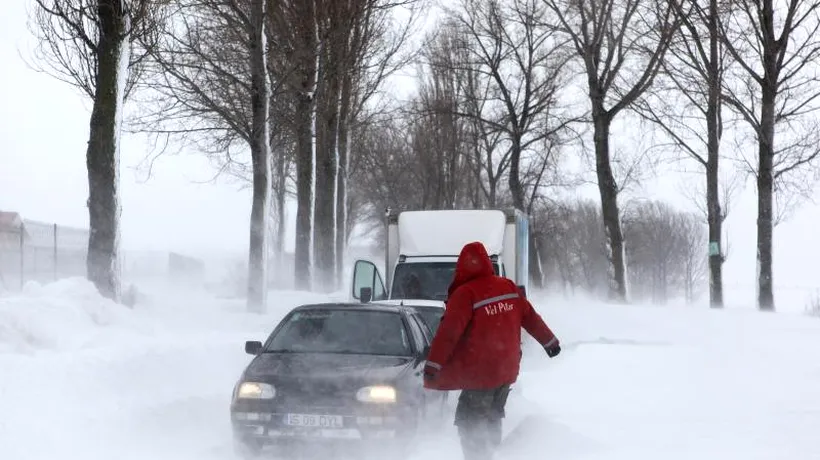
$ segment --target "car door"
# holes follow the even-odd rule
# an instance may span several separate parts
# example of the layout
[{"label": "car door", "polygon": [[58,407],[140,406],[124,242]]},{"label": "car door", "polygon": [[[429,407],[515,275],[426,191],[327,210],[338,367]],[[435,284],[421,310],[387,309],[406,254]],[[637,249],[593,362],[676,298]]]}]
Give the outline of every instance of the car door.
[{"label": "car door", "polygon": [[[422,354],[422,353],[429,344],[418,325],[418,321],[411,312],[407,312],[405,318],[414,346],[414,351],[417,356]],[[414,361],[414,365],[413,374],[416,379],[416,384],[418,385],[420,397],[424,400],[425,393],[423,387],[423,370],[426,363],[426,359],[420,358]]]},{"label": "car door", "polygon": [[[440,414],[447,397],[448,392],[424,388],[424,392],[427,414]],[[418,312],[414,312],[409,316],[416,327],[420,335],[423,344],[422,349],[429,347],[433,338],[433,334],[430,330],[427,324]],[[423,368],[426,363],[426,358],[420,362],[423,375]],[[423,379],[421,384],[423,388]]]},{"label": "car door", "polygon": [[[387,299],[388,297],[381,274],[375,264],[369,261],[363,260],[357,260],[354,265],[351,298],[355,301],[365,303]],[[367,299],[362,299],[363,289],[367,291]]]},{"label": "car door", "polygon": [[[451,392],[446,390],[427,390],[435,396],[431,398],[432,404],[436,405],[436,409],[441,411],[442,416],[447,409],[446,406]],[[426,337],[429,345],[431,344],[434,337],[435,333],[430,327],[428,323],[420,313],[416,313],[417,317],[417,321]]]}]

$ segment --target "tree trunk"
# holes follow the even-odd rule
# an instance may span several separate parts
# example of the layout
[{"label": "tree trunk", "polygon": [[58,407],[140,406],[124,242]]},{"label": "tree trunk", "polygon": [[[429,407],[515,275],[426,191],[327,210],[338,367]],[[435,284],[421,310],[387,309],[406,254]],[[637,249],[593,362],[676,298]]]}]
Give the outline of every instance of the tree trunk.
[{"label": "tree trunk", "polygon": [[311,239],[313,228],[313,219],[315,159],[314,143],[315,125],[314,113],[317,78],[317,68],[316,55],[318,47],[316,8],[314,0],[305,0],[293,4],[299,7],[298,18],[302,21],[298,25],[297,42],[298,47],[296,73],[300,81],[296,88],[296,110],[295,121],[297,141],[296,165],[297,197],[297,205],[295,251],[295,288],[301,290],[311,290]]},{"label": "tree trunk", "polygon": [[601,198],[603,223],[605,230],[608,254],[611,265],[610,282],[610,298],[617,302],[626,302],[626,285],[624,255],[624,245],[617,200],[618,190],[612,169],[609,148],[609,132],[611,120],[601,107],[593,109],[594,137],[598,186]]},{"label": "tree trunk", "polygon": [[121,291],[119,252],[119,220],[121,211],[118,196],[119,174],[119,138],[125,87],[127,77],[130,48],[128,33],[130,26],[123,0],[99,0],[97,7],[99,22],[99,34],[94,103],[91,115],[87,159],[89,190],[88,206],[90,227],[87,258],[87,276],[102,295],[115,301],[120,301]]},{"label": "tree trunk", "polygon": [[496,178],[491,176],[489,182],[488,187],[489,185],[488,207],[491,209],[495,209],[497,206],[497,182]]},{"label": "tree trunk", "polygon": [[774,311],[773,278],[773,249],[772,245],[773,235],[773,195],[774,169],[773,160],[774,154],[773,145],[775,126],[775,91],[764,86],[762,93],[761,108],[761,123],[758,135],[759,153],[759,160],[757,176],[758,200],[757,242],[758,280],[758,306],[760,310]]},{"label": "tree trunk", "polygon": [[514,140],[511,148],[509,178],[509,185],[514,207],[522,211],[526,209],[525,202],[525,193],[520,178],[520,167],[521,147],[520,138]]},{"label": "tree trunk", "polygon": [[253,175],[253,186],[250,231],[247,309],[252,312],[265,313],[267,303],[268,227],[270,206],[271,180],[269,120],[270,88],[268,82],[266,59],[265,10],[266,0],[253,0],[251,4],[249,48],[250,60],[252,124],[251,152]]},{"label": "tree trunk", "polygon": [[275,245],[276,263],[276,277],[278,281],[282,281],[281,278],[283,274],[285,249],[286,217],[287,174],[285,154],[283,150],[278,156],[276,163],[276,180],[278,184],[276,192],[276,211],[278,216]]},{"label": "tree trunk", "polygon": [[323,78],[317,98],[317,148],[315,216],[314,249],[314,258],[317,287],[325,292],[330,292],[335,289],[336,247],[336,201],[338,160],[337,162],[338,134],[339,92],[341,73],[340,55],[337,42],[339,38],[338,34],[332,33],[333,40],[326,44],[326,48],[322,54]]},{"label": "tree trunk", "polygon": [[297,195],[297,206],[294,268],[295,272],[295,288],[301,290],[311,290],[311,263],[310,252],[312,229],[312,221],[313,201],[312,186],[314,175],[314,161],[313,140],[314,125],[313,108],[314,104],[312,95],[306,94],[298,94],[297,99],[296,117],[297,135],[297,159],[296,163]]},{"label": "tree trunk", "polygon": [[529,264],[529,276],[534,288],[539,290],[543,288],[543,273],[539,248],[539,240],[536,233],[530,230],[529,235],[529,252],[528,256]]},{"label": "tree trunk", "polygon": [[338,158],[339,164],[337,180],[336,203],[336,275],[337,283],[341,284],[344,278],[344,269],[347,241],[347,183],[350,160],[349,155],[349,123],[352,95],[352,78],[351,71],[346,71],[343,76],[340,100],[340,104],[338,132]]},{"label": "tree trunk", "polygon": [[709,83],[706,118],[707,126],[707,156],[706,173],[707,215],[709,242],[710,304],[712,308],[723,308],[723,300],[722,266],[724,261],[721,244],[722,240],[722,215],[719,192],[719,156],[720,152],[721,122],[720,109],[721,83],[719,47],[719,34],[717,0],[710,0],[710,59],[708,71]]}]

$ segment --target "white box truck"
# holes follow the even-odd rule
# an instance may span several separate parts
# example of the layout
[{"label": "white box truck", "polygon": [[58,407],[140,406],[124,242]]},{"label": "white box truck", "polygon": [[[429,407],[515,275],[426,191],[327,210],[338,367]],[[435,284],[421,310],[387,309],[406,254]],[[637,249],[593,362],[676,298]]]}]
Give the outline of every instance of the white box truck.
[{"label": "white box truck", "polygon": [[516,209],[494,210],[439,210],[392,212],[389,208],[386,213],[387,236],[385,262],[386,283],[377,266],[372,261],[360,260],[355,262],[352,286],[352,297],[360,302],[379,301],[401,301],[405,300],[442,302],[446,300],[448,288],[453,278],[458,256],[465,244],[476,241],[483,243],[493,261],[496,273],[514,280],[526,292],[528,285],[528,268],[529,222],[526,213]]}]

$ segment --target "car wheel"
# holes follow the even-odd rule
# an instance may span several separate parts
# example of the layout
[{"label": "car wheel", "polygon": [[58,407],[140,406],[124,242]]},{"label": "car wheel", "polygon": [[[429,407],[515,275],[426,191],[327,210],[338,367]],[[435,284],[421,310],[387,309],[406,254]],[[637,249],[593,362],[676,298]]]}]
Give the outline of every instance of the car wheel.
[{"label": "car wheel", "polygon": [[253,460],[260,457],[264,447],[262,442],[258,440],[250,438],[234,438],[234,450],[238,457],[245,460]]}]

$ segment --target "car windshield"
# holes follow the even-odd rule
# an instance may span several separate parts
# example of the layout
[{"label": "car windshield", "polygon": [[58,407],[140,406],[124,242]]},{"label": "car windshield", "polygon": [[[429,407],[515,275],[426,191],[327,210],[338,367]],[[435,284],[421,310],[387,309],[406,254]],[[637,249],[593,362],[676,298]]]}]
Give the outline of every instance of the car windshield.
[{"label": "car windshield", "polygon": [[364,310],[322,309],[295,312],[286,319],[283,325],[266,346],[265,352],[333,353],[402,356],[412,355],[408,336],[400,315],[395,312],[384,312]]},{"label": "car windshield", "polygon": [[[446,300],[449,286],[453,280],[455,268],[455,262],[414,262],[410,263],[398,263],[395,268],[391,298],[394,299]],[[498,274],[499,270],[498,264],[493,264],[495,273]]]}]

